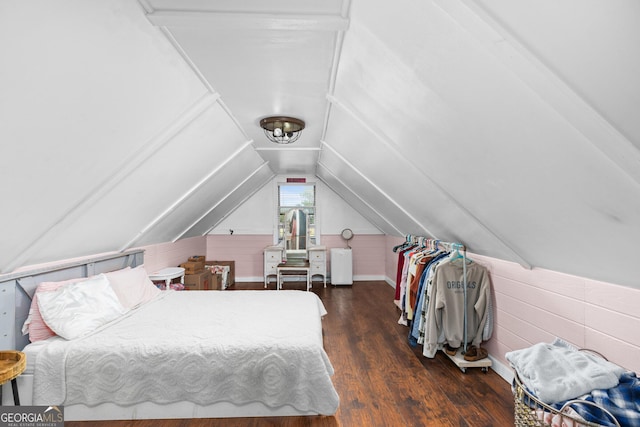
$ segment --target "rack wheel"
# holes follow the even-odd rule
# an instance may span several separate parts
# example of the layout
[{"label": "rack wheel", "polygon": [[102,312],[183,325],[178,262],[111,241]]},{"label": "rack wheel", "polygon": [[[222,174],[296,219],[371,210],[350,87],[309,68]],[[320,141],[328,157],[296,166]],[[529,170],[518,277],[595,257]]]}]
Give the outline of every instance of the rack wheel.
[{"label": "rack wheel", "polygon": [[488,371],[488,367],[482,367],[482,372],[487,373]]}]

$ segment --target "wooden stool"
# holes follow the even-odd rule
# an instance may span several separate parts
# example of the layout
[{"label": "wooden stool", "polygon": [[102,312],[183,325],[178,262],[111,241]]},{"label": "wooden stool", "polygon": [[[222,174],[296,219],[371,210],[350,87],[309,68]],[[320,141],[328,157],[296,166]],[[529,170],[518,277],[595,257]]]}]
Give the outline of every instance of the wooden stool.
[{"label": "wooden stool", "polygon": [[16,378],[26,369],[26,356],[23,352],[15,351],[0,351],[0,405],[2,405],[2,390],[3,386],[6,382],[11,381],[14,401],[14,405],[20,406],[17,381]]}]

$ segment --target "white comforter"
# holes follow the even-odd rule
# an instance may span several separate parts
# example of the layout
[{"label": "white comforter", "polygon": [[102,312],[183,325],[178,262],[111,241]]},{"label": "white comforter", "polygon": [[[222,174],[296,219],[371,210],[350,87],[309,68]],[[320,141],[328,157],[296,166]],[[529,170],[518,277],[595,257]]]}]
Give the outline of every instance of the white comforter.
[{"label": "white comforter", "polygon": [[323,348],[321,318],[326,312],[321,300],[311,292],[283,291],[218,292],[204,291],[165,292],[155,299],[87,337],[70,341],[54,338],[37,356],[34,380],[34,405],[70,405],[79,403],[91,406],[106,402],[128,405],[148,401],[162,404],[180,401],[188,401],[203,405],[224,401],[239,404],[259,401],[272,408],[288,404],[299,410],[331,415],[337,410],[339,399],[331,381],[333,368]]}]

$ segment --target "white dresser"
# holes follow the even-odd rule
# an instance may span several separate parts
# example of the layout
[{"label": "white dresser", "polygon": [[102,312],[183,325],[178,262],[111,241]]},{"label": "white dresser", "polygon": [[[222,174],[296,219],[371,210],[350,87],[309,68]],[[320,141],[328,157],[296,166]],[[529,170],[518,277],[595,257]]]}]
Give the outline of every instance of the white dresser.
[{"label": "white dresser", "polygon": [[327,270],[326,265],[326,246],[315,246],[308,249],[308,255],[310,267],[310,276],[311,280],[315,275],[323,275],[324,287],[326,287]]},{"label": "white dresser", "polygon": [[283,258],[284,254],[283,255],[284,248],[281,246],[269,246],[264,249],[264,287],[267,288],[269,276],[274,276],[277,282],[277,268],[278,264],[282,263]]}]

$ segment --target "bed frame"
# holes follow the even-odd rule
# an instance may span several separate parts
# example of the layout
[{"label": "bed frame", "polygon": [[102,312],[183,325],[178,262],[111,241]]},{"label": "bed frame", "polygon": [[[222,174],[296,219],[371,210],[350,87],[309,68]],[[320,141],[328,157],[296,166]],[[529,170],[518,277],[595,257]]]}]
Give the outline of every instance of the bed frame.
[{"label": "bed frame", "polygon": [[[131,250],[120,253],[94,257],[52,266],[8,274],[0,275],[0,349],[22,350],[29,342],[28,337],[22,335],[21,329],[28,315],[32,298],[39,283],[46,281],[59,281],[77,278],[83,278],[128,267],[133,268],[144,264],[144,250]],[[162,405],[147,402],[125,407],[108,403],[92,407],[81,405],[65,406],[65,420],[118,420],[141,419],[247,417],[253,417],[317,415],[316,413],[302,412],[288,405],[277,408],[271,408],[259,402],[239,406],[226,402],[205,406],[196,405],[190,402],[178,402],[167,405]],[[33,375],[24,375],[18,377],[21,404],[30,405],[32,401],[33,383]],[[12,393],[4,393],[6,398],[0,404],[11,404],[8,399]]]},{"label": "bed frame", "polygon": [[22,350],[29,342],[27,336],[23,336],[21,330],[29,311],[32,298],[39,283],[46,281],[59,281],[77,278],[83,278],[124,268],[128,266],[132,268],[142,265],[144,261],[144,250],[132,250],[124,252],[93,257],[57,265],[2,275],[0,275],[0,349]]}]

